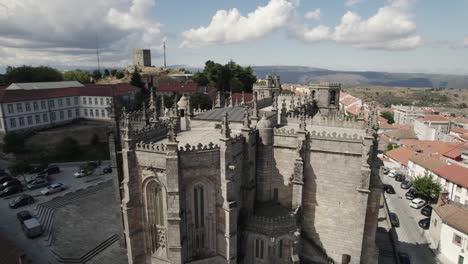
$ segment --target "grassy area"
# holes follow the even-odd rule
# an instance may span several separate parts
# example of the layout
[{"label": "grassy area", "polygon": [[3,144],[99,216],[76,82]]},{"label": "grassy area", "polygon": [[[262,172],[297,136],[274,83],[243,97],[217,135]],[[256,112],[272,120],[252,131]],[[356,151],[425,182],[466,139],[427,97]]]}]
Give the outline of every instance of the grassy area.
[{"label": "grassy area", "polygon": [[[107,138],[107,134],[111,127],[109,123],[98,122],[94,121],[80,121],[80,122],[68,125],[39,132],[26,140],[24,149],[15,155],[19,159],[25,159],[33,163],[40,163],[45,161],[49,163],[56,162],[88,161],[95,160],[105,160],[109,159],[109,152]],[[62,143],[67,139],[72,141],[70,145]],[[93,141],[93,137],[98,138]]]}]

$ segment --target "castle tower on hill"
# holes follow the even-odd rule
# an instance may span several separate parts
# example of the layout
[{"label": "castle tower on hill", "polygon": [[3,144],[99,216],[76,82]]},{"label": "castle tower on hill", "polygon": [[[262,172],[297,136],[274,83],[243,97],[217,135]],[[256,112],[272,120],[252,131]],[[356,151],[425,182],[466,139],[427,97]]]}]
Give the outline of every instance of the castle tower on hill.
[{"label": "castle tower on hill", "polygon": [[133,65],[139,67],[151,67],[151,51],[148,49],[134,49],[133,52]]},{"label": "castle tower on hill", "polygon": [[190,98],[183,96],[170,112],[169,116],[160,117],[156,122],[147,122],[146,115],[152,117],[155,107],[141,112],[123,112],[115,141],[111,141],[111,157],[119,178],[122,216],[122,236],[130,263],[227,263],[255,264],[326,263],[377,263],[378,252],[375,242],[379,203],[382,187],[378,176],[379,164],[377,157],[377,119],[374,110],[367,121],[343,119],[338,106],[340,84],[322,83],[311,87],[313,96],[282,95],[278,77],[268,82],[266,87],[253,87],[257,95],[243,106],[218,107],[209,111],[190,114]]}]

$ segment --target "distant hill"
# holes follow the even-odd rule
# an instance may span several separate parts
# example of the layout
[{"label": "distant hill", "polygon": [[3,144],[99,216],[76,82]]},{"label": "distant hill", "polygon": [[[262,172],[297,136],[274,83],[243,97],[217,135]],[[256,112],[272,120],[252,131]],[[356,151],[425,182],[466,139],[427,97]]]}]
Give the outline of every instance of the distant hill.
[{"label": "distant hill", "polygon": [[258,78],[264,79],[267,74],[280,74],[282,83],[295,83],[306,84],[312,82],[340,82],[345,86],[351,87],[360,85],[391,86],[424,88],[422,87],[437,88],[468,88],[468,76],[459,75],[437,74],[403,73],[394,73],[366,71],[361,72],[353,71],[337,71],[310,67],[296,66],[253,66],[254,71]]}]

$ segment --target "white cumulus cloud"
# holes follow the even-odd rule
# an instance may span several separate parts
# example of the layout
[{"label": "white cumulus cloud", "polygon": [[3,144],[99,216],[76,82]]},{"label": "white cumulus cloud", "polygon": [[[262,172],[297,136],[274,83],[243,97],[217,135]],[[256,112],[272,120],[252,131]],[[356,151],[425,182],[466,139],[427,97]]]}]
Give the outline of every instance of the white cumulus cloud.
[{"label": "white cumulus cloud", "polygon": [[296,0],[270,0],[266,6],[259,6],[256,10],[244,16],[235,8],[228,10],[218,10],[213,17],[209,25],[205,27],[192,28],[182,33],[183,39],[181,46],[189,47],[200,46],[217,43],[239,43],[258,39],[287,24],[292,16],[298,3]]},{"label": "white cumulus cloud", "polygon": [[348,44],[355,47],[376,49],[399,50],[416,48],[422,44],[422,38],[416,33],[416,24],[412,19],[410,11],[412,0],[390,0],[388,4],[380,8],[376,14],[364,20],[359,14],[349,11],[344,14],[339,24],[333,30],[323,25],[313,28],[297,27],[293,27],[294,30],[293,35],[304,41],[313,42],[324,40],[330,40],[338,42],[336,43]]},{"label": "white cumulus cloud", "polygon": [[308,12],[304,15],[305,20],[306,19],[312,19],[318,21],[320,20],[321,16],[321,9],[319,8],[316,9]]},{"label": "white cumulus cloud", "polygon": [[356,5],[362,2],[364,0],[347,0],[345,3],[346,6],[349,7]]},{"label": "white cumulus cloud", "polygon": [[157,49],[162,38],[160,31],[160,24],[154,21],[150,15],[151,10],[155,5],[155,0],[46,0],[0,0],[0,49],[3,54],[9,54],[0,60],[0,65],[37,64],[89,66],[96,65],[96,45],[98,41],[101,54],[101,60],[104,65],[124,65],[130,61],[132,48],[143,47]]}]

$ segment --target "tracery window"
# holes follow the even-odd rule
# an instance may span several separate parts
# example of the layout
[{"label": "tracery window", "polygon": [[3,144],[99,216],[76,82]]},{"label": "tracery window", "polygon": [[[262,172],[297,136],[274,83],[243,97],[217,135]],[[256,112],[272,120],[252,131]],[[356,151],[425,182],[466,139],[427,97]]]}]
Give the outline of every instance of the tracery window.
[{"label": "tracery window", "polygon": [[147,197],[147,215],[149,228],[150,246],[153,254],[157,252],[159,248],[164,249],[166,245],[164,215],[163,192],[160,185],[157,182],[153,181],[147,185],[146,195]]}]

